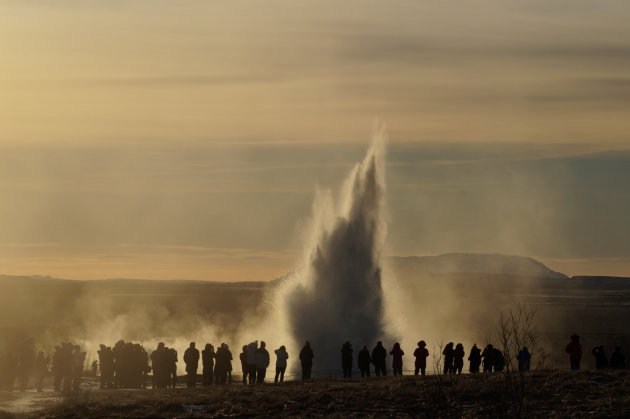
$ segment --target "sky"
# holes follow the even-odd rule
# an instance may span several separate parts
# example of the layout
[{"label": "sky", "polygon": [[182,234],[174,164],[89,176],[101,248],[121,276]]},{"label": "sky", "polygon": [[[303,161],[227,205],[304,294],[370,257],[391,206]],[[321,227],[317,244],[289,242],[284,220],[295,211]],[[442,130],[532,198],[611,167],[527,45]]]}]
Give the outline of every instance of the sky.
[{"label": "sky", "polygon": [[0,274],[53,276],[74,279],[125,277],[157,279],[270,280],[296,268],[316,188],[338,190],[345,175],[366,151],[375,119],[387,124],[390,139],[387,158],[388,220],[387,255],[427,255],[454,252],[492,252],[532,256],[567,274],[630,275],[630,2],[602,0],[512,1],[315,1],[271,0],[265,1],[1,0],[0,13]]}]

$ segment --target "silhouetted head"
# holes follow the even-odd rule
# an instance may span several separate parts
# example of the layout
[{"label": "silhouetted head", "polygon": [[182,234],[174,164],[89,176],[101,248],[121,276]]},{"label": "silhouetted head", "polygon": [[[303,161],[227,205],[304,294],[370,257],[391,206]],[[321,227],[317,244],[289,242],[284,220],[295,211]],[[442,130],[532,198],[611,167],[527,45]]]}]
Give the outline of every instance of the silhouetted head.
[{"label": "silhouetted head", "polygon": [[284,345],[282,345],[279,349],[283,351],[287,350],[286,349]]},{"label": "silhouetted head", "polygon": [[378,347],[382,347],[383,345],[382,346],[382,341],[378,341],[376,346]]},{"label": "silhouetted head", "polygon": [[399,342],[395,342],[394,345],[393,349],[400,349],[400,345]]},{"label": "silhouetted head", "polygon": [[211,344],[207,343],[205,345],[205,349],[208,350],[210,350],[212,348]]},{"label": "silhouetted head", "polygon": [[528,350],[528,349],[525,345],[522,349],[522,351],[527,352]]},{"label": "silhouetted head", "polygon": [[310,342],[308,341],[305,342],[305,347],[310,347]]},{"label": "silhouetted head", "polygon": [[579,342],[579,336],[576,334],[575,334],[570,337],[571,341],[575,342]]},{"label": "silhouetted head", "polygon": [[166,345],[162,342],[159,342],[157,348],[160,349],[164,348],[165,346]]},{"label": "silhouetted head", "polygon": [[261,341],[260,344],[260,348],[264,348],[266,347],[266,343],[263,341]]},{"label": "silhouetted head", "polygon": [[449,342],[447,345],[447,347],[451,347],[455,344],[453,342]]},{"label": "silhouetted head", "polygon": [[100,344],[99,346],[101,350],[104,350],[105,349],[105,345],[104,344]]},{"label": "silhouetted head", "polygon": [[425,347],[426,345],[425,341],[423,340],[422,340],[418,342],[417,346],[420,347]]},{"label": "silhouetted head", "polygon": [[195,348],[195,342],[191,342],[189,347],[191,348]]},{"label": "silhouetted head", "polygon": [[621,349],[620,345],[616,345],[614,349],[614,351],[619,352],[621,351]]},{"label": "silhouetted head", "polygon": [[492,349],[493,347],[493,345],[492,344],[488,344],[487,347],[488,349]]},{"label": "silhouetted head", "polygon": [[459,342],[456,346],[457,349],[463,349],[463,345],[460,343]]},{"label": "silhouetted head", "polygon": [[247,345],[243,345],[242,350],[244,352],[248,351],[247,350]]}]

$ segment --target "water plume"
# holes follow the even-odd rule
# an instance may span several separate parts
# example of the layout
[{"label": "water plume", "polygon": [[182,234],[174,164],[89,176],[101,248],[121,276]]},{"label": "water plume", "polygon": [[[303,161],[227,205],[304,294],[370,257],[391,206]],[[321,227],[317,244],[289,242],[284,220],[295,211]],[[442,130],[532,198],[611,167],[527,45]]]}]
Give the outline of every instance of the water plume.
[{"label": "water plume", "polygon": [[386,226],[384,219],[384,149],[386,137],[384,129],[380,128],[375,131],[373,142],[362,162],[354,166],[342,189],[336,206],[330,192],[318,191],[314,206],[311,230],[305,251],[303,267],[290,276],[278,290],[275,303],[276,325],[284,329],[288,338],[293,340],[293,350],[296,355],[304,341],[310,341],[316,353],[316,369],[337,369],[339,365],[339,348],[344,341],[349,340],[357,348],[365,344],[370,345],[383,337],[383,303],[381,261],[381,249],[385,238]]}]

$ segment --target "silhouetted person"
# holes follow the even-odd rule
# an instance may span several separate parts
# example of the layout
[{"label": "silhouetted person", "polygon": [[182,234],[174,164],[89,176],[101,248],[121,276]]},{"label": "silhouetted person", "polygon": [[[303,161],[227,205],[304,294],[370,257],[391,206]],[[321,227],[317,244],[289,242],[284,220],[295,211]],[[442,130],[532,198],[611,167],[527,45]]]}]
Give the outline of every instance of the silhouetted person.
[{"label": "silhouetted person", "polygon": [[38,392],[43,392],[43,381],[48,373],[48,368],[49,358],[45,356],[43,352],[40,352],[35,360],[35,382],[36,388]]},{"label": "silhouetted person", "polygon": [[242,372],[242,381],[244,385],[247,384],[248,373],[247,358],[247,345],[243,345],[242,350],[242,351],[239,355],[239,359],[241,364]]},{"label": "silhouetted person", "polygon": [[276,371],[274,381],[276,384],[278,381],[283,382],[289,356],[284,345],[278,349],[274,351],[276,355],[277,360],[276,361]]},{"label": "silhouetted person", "polygon": [[270,361],[270,357],[268,352],[266,349],[266,345],[264,341],[260,341],[260,346],[256,352],[256,383],[264,383],[265,378],[266,374],[266,370],[269,365]]},{"label": "silhouetted person", "polygon": [[371,358],[370,353],[367,346],[363,346],[363,348],[359,351],[357,360],[359,369],[360,369],[361,377],[370,377],[370,370]]},{"label": "silhouetted person", "polygon": [[75,392],[79,391],[83,373],[83,369],[86,356],[86,353],[81,351],[80,346],[76,345],[72,354],[72,360],[73,372],[72,376],[73,382],[73,389]]},{"label": "silhouetted person", "polygon": [[582,350],[581,345],[579,342],[579,336],[575,334],[570,337],[571,341],[566,347],[565,350],[569,355],[571,370],[580,370],[580,363],[582,355]]},{"label": "silhouetted person", "polygon": [[222,385],[227,383],[227,352],[226,354],[224,343],[220,343],[222,344],[217,348],[215,356],[214,379],[216,385]]},{"label": "silhouetted person", "polygon": [[617,345],[611,354],[610,359],[610,368],[613,369],[625,369],[626,366],[625,357],[623,354],[619,345]]},{"label": "silhouetted person", "polygon": [[353,360],[353,349],[351,344],[348,340],[341,346],[341,356],[343,375],[344,378],[349,378],[352,376]]},{"label": "silhouetted person", "polygon": [[472,373],[478,373],[480,369],[481,361],[481,351],[477,346],[475,343],[471,349],[468,359],[470,362],[469,367],[469,371]]},{"label": "silhouetted person", "polygon": [[226,384],[231,381],[231,372],[232,368],[231,363],[232,359],[232,355],[227,344],[222,343],[218,349],[217,349],[215,357],[216,359],[214,375],[215,375],[215,383],[220,385]]},{"label": "silhouetted person", "polygon": [[256,377],[257,369],[256,364],[258,344],[257,341],[250,343],[247,348],[247,368],[249,379],[249,384],[256,384]]},{"label": "silhouetted person", "polygon": [[202,380],[203,386],[209,386],[213,384],[214,380],[214,374],[213,374],[215,354],[213,346],[211,344],[207,343],[202,351],[202,366],[203,364]]},{"label": "silhouetted person", "polygon": [[531,360],[531,355],[527,347],[523,347],[518,354],[516,358],[518,361],[518,370],[522,372],[530,370]]},{"label": "silhouetted person", "polygon": [[[54,377],[53,386],[55,391],[59,392],[61,389],[62,374],[61,369],[61,346],[55,346],[52,357],[52,366],[51,371]],[[6,368],[4,368],[5,373],[6,375]]]},{"label": "silhouetted person", "polygon": [[123,375],[124,368],[123,353],[125,344],[126,343],[122,340],[117,341],[112,349],[114,361],[114,388],[121,388],[121,375]]},{"label": "silhouetted person", "polygon": [[311,378],[311,374],[313,362],[314,354],[309,341],[306,341],[304,346],[301,350],[299,356],[302,372],[302,379],[307,380]]},{"label": "silhouetted person", "polygon": [[486,372],[492,372],[493,370],[495,358],[495,352],[493,346],[494,345],[488,344],[484,349],[481,355],[483,359],[483,371]]},{"label": "silhouetted person", "polygon": [[461,374],[464,364],[464,360],[465,352],[462,344],[458,343],[455,348],[453,355],[454,355],[453,362],[453,368],[452,372],[454,373]]},{"label": "silhouetted person", "polygon": [[429,355],[428,349],[427,351],[425,341],[422,340],[417,343],[418,348],[416,348],[414,352],[415,362],[415,369],[414,373],[416,376],[420,372],[423,377],[426,373],[426,360]]},{"label": "silhouetted person", "polygon": [[592,354],[595,358],[596,364],[596,369],[600,370],[608,367],[608,359],[605,353],[604,348],[603,346],[598,346],[594,348],[593,347]]},{"label": "silhouetted person", "polygon": [[200,356],[199,351],[195,346],[195,342],[191,342],[188,349],[184,353],[184,361],[186,365],[187,379],[187,387],[195,387],[196,385],[197,374],[199,359]]},{"label": "silhouetted person", "polygon": [[178,356],[177,351],[173,348],[169,348],[168,350],[169,354],[168,359],[169,384],[171,388],[175,388],[177,384],[177,368]]},{"label": "silhouetted person", "polygon": [[170,386],[170,369],[169,360],[171,356],[169,350],[162,341],[158,345],[156,350],[151,353],[150,357],[152,364],[154,383],[154,388],[165,388]]},{"label": "silhouetted person", "polygon": [[444,361],[444,366],[443,370],[444,374],[454,373],[454,353],[453,342],[449,342],[445,347],[443,351]]},{"label": "silhouetted person", "polygon": [[226,376],[227,382],[228,384],[232,384],[232,364],[233,356],[230,350],[229,351],[229,346],[226,344],[222,344],[222,346],[224,345],[225,350],[226,354]]},{"label": "silhouetted person", "polygon": [[375,367],[375,372],[376,376],[387,375],[386,363],[387,351],[383,346],[381,341],[378,341],[375,347],[372,351],[372,357],[371,355],[372,362]]},{"label": "silhouetted person", "polygon": [[400,346],[401,345],[397,342],[393,345],[393,349],[389,352],[392,357],[392,361],[393,375],[402,375],[403,360],[402,359],[404,353]]},{"label": "silhouetted person", "polygon": [[70,393],[72,389],[73,369],[73,346],[69,343],[63,343],[61,349],[61,357],[60,361],[63,383],[61,391],[66,394]]}]

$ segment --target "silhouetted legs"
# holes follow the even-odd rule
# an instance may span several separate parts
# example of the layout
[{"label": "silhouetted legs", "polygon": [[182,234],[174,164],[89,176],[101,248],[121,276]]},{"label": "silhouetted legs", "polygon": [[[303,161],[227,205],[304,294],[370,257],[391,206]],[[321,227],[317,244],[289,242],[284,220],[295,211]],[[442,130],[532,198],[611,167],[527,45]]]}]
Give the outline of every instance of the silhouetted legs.
[{"label": "silhouetted legs", "polygon": [[277,383],[278,381],[283,382],[284,380],[284,376],[286,369],[286,367],[276,367],[276,370],[274,382]]}]

